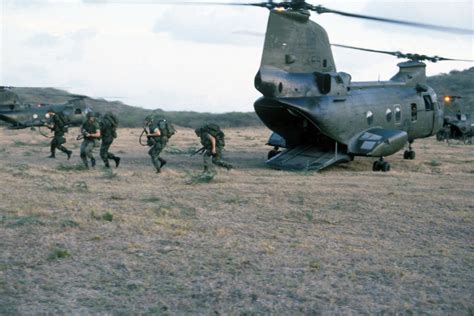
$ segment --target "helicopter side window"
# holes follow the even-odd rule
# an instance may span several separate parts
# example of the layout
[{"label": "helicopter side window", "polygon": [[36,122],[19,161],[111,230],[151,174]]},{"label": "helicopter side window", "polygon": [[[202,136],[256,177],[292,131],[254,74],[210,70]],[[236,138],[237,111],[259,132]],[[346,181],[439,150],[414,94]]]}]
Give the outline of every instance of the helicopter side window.
[{"label": "helicopter side window", "polygon": [[411,106],[411,119],[412,121],[416,121],[417,119],[417,107],[416,103],[412,103]]},{"label": "helicopter side window", "polygon": [[423,97],[425,105],[426,112],[427,111],[432,111],[434,109],[432,100],[430,95],[424,95]]},{"label": "helicopter side window", "polygon": [[396,105],[395,108],[395,120],[396,122],[400,122],[401,120],[401,109],[399,105]]},{"label": "helicopter side window", "polygon": [[367,111],[366,116],[368,124],[371,125],[373,122],[373,113],[371,111]]},{"label": "helicopter side window", "polygon": [[77,114],[82,114],[82,110],[80,108],[76,108],[74,113]]},{"label": "helicopter side window", "polygon": [[389,108],[388,108],[385,113],[387,122],[390,122],[392,119],[393,113],[392,115],[392,110]]},{"label": "helicopter side window", "polygon": [[330,92],[331,88],[331,75],[326,73],[323,73],[315,72],[315,78],[317,86],[321,94],[326,94]]}]

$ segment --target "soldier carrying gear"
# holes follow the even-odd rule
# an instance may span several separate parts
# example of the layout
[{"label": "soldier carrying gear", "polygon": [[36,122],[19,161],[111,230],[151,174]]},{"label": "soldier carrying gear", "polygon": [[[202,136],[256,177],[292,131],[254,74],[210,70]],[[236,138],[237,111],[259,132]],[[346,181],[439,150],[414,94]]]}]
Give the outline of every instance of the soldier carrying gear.
[{"label": "soldier carrying gear", "polygon": [[161,168],[168,162],[159,156],[160,154],[165,147],[170,137],[176,132],[174,128],[170,123],[163,119],[159,120],[155,119],[151,116],[148,116],[145,120],[145,126],[148,127],[147,140],[147,144],[150,148],[148,152],[150,156],[157,173],[161,173]]},{"label": "soldier carrying gear", "polygon": [[55,113],[53,109],[48,109],[47,113],[49,117],[49,121],[46,125],[50,130],[54,132],[53,139],[50,146],[51,150],[51,155],[47,158],[55,158],[55,154],[56,148],[65,153],[66,153],[68,161],[71,158],[72,152],[63,146],[66,142],[64,135],[67,131],[66,123],[64,116],[62,112]]},{"label": "soldier carrying gear", "polygon": [[108,151],[115,138],[117,138],[117,134],[116,130],[118,125],[118,120],[116,116],[111,112],[107,112],[101,119],[100,124],[100,129],[102,140],[100,151],[100,155],[104,163],[106,168],[110,168],[109,159],[115,160],[115,166],[118,167],[120,163],[121,158]]},{"label": "soldier carrying gear", "polygon": [[207,124],[197,129],[196,128],[195,132],[198,137],[200,137],[201,143],[205,149],[203,156],[204,168],[204,172],[209,171],[209,162],[212,156],[212,163],[220,167],[225,167],[228,171],[234,167],[232,165],[221,160],[222,158],[222,151],[225,144],[225,135],[217,124]]},{"label": "soldier carrying gear", "polygon": [[87,157],[91,160],[91,166],[95,168],[96,161],[92,154],[93,149],[96,145],[96,140],[98,140],[101,136],[100,128],[99,124],[96,120],[96,118],[92,112],[88,112],[86,116],[87,120],[82,124],[81,128],[81,132],[84,136],[82,144],[81,143],[80,154],[81,158],[86,168],[89,169]]}]

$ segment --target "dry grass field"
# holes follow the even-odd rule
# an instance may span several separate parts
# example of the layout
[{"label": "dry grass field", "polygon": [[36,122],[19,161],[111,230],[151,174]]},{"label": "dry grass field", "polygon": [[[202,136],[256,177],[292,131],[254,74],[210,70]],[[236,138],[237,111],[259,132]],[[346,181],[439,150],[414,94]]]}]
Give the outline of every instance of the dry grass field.
[{"label": "dry grass field", "polygon": [[402,152],[388,158],[392,166],[390,173],[371,172],[372,159],[363,158],[320,172],[294,173],[270,170],[264,164],[268,131],[264,129],[227,130],[225,159],[235,165],[235,171],[220,170],[209,183],[198,177],[202,167],[201,156],[189,157],[189,153],[200,146],[192,131],[182,129],[171,140],[163,157],[169,161],[161,174],[154,173],[145,147],[137,144],[139,129],[123,129],[111,150],[123,157],[121,167],[106,172],[100,159],[95,170],[81,171],[76,128],[70,132],[66,146],[75,150],[70,162],[59,152],[56,160],[46,159],[49,152],[48,140],[33,131],[0,131],[0,314],[320,314],[383,313],[474,314],[474,146],[440,143],[432,138],[415,142],[416,161],[404,161]]}]

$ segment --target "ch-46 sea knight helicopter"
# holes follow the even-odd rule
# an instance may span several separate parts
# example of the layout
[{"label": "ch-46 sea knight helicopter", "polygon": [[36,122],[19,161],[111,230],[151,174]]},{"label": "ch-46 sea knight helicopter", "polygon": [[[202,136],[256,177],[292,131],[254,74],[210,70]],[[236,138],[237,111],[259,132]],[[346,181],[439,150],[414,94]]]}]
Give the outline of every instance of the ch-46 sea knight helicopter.
[{"label": "ch-46 sea knight helicopter", "polygon": [[444,104],[451,109],[450,113],[445,113],[443,127],[436,135],[437,141],[443,141],[445,140],[449,143],[452,139],[460,141],[466,144],[471,144],[474,137],[474,118],[471,113],[465,111],[464,106],[468,101],[463,97],[455,95],[444,95],[443,100]]},{"label": "ch-46 sea knight helicopter", "polygon": [[287,170],[320,170],[337,163],[351,161],[355,156],[378,157],[373,166],[374,171],[388,171],[391,165],[383,159],[406,147],[404,159],[415,159],[415,154],[411,145],[415,139],[428,137],[436,134],[443,124],[443,109],[433,89],[426,84],[425,60],[434,62],[451,59],[413,54],[392,53],[409,60],[398,64],[399,72],[388,81],[364,82],[351,82],[351,76],[347,73],[337,71],[326,31],[310,19],[310,12],[335,14],[343,16],[462,34],[473,35],[472,30],[390,19],[344,12],[310,4],[303,0],[277,2],[270,1],[257,3],[174,2],[150,2],[159,4],[216,5],[250,6],[270,9],[260,67],[255,77],[255,88],[264,95],[254,103],[255,111],[265,125],[274,132],[267,143],[277,149],[286,147],[286,151],[271,150],[266,163],[273,168]]},{"label": "ch-46 sea knight helicopter", "polygon": [[7,123],[10,129],[20,129],[38,127],[45,125],[49,118],[48,111],[52,110],[57,113],[62,112],[66,121],[69,126],[79,126],[83,121],[86,113],[89,109],[83,100],[88,97],[80,95],[61,95],[61,97],[71,97],[71,99],[63,103],[55,104],[41,103],[33,104],[22,102],[18,94],[14,92],[15,88],[2,86],[0,88],[0,120]]}]

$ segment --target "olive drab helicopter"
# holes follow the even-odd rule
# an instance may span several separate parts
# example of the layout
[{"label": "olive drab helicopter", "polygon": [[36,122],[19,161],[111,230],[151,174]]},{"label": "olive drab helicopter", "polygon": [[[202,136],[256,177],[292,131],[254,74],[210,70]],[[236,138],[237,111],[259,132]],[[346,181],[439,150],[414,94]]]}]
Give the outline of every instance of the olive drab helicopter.
[{"label": "olive drab helicopter", "polygon": [[[466,112],[462,103],[466,102],[462,96],[450,95],[444,95],[443,99],[444,105],[451,107],[451,113],[444,115],[444,120],[443,127],[436,135],[436,139],[439,141],[446,141],[449,143],[451,139],[461,141],[466,144],[472,144],[474,136],[474,118],[471,113]],[[457,113],[453,114],[453,110]],[[455,110],[452,108],[458,108]]]},{"label": "olive drab helicopter", "polygon": [[337,71],[328,36],[325,29],[310,19],[310,12],[331,13],[348,17],[378,21],[462,34],[473,34],[470,30],[376,17],[333,10],[319,5],[313,5],[301,0],[278,2],[270,1],[258,3],[167,2],[167,4],[188,4],[251,6],[270,9],[260,66],[254,80],[255,87],[263,96],[253,103],[256,113],[266,126],[274,132],[267,143],[275,148],[268,155],[267,165],[275,169],[290,170],[319,170],[338,163],[351,161],[356,156],[380,158],[373,163],[373,171],[389,171],[390,165],[384,158],[405,148],[404,159],[415,159],[412,144],[415,139],[429,137],[436,134],[443,125],[443,107],[437,100],[436,92],[426,84],[425,60],[436,62],[451,59],[446,58],[394,52],[384,52],[408,59],[398,64],[399,72],[388,81],[352,82],[350,74]]},{"label": "olive drab helicopter", "polygon": [[84,101],[88,97],[81,95],[63,95],[72,98],[66,102],[58,104],[51,104],[43,103],[33,104],[21,102],[13,87],[2,87],[0,89],[0,120],[7,123],[9,129],[20,129],[40,127],[45,126],[49,118],[48,112],[52,111],[57,113],[61,112],[64,116],[68,126],[79,126],[83,121],[86,114],[90,110],[87,106]]}]

